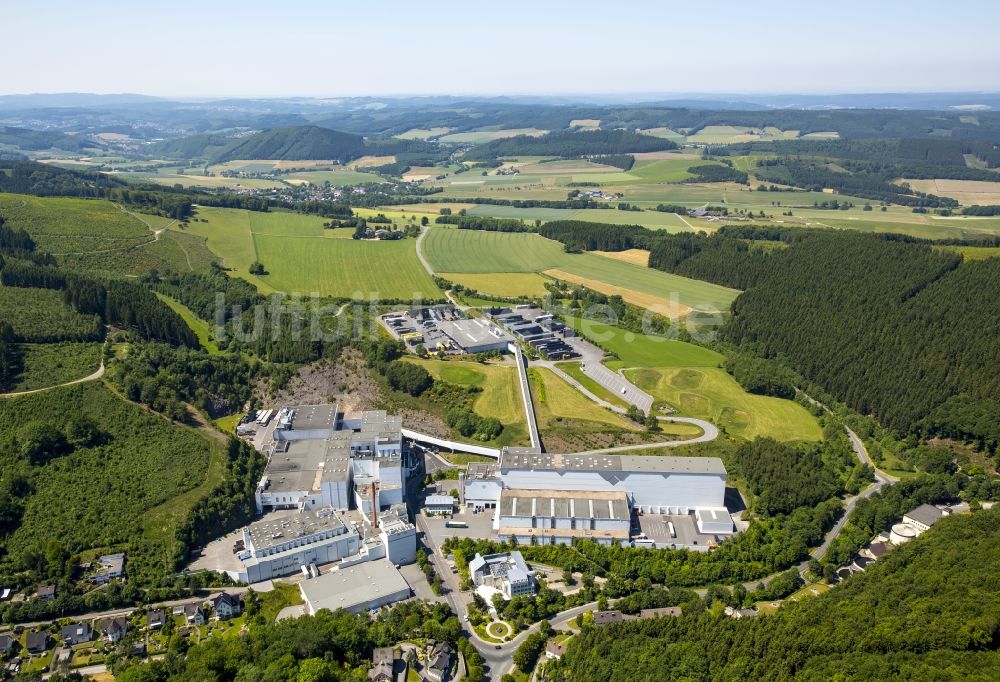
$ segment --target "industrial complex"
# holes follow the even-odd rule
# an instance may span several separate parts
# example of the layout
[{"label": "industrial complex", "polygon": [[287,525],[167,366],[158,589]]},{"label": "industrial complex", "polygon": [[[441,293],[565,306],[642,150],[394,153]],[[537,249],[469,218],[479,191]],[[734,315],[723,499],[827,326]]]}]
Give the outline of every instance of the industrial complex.
[{"label": "industrial complex", "polygon": [[[499,463],[470,463],[461,479],[463,504],[474,510],[496,509],[492,524],[499,538],[543,544],[568,544],[577,538],[586,538],[604,544],[625,544],[633,535],[632,512],[647,515],[661,515],[690,519],[693,533],[708,536],[731,534],[735,526],[725,504],[726,471],[721,459],[710,457],[657,457],[542,453],[532,448],[504,448]],[[672,523],[670,535],[677,538]],[[674,546],[686,543],[675,541]]]}]

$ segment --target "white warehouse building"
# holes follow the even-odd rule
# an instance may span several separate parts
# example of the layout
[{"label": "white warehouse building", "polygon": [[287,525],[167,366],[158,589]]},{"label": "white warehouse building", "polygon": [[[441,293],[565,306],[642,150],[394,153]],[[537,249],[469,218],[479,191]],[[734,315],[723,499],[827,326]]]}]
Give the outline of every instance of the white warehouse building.
[{"label": "white warehouse building", "polygon": [[575,538],[586,538],[605,545],[627,543],[630,532],[631,514],[626,493],[618,491],[571,492],[547,490],[527,490],[504,488],[501,493],[499,508],[495,522],[500,540],[516,539],[519,544],[571,544]]},{"label": "white warehouse building", "polygon": [[697,509],[724,509],[727,473],[721,459],[713,457],[655,457],[600,455],[546,454],[531,452],[508,452],[502,453],[499,478],[503,489],[597,492],[625,492],[632,507],[645,513],[660,514],[688,514]]},{"label": "white warehouse building", "polygon": [[284,517],[259,521],[244,528],[243,533],[244,550],[239,553],[239,558],[242,562],[242,569],[232,577],[243,582],[254,583],[297,572],[304,566],[334,562],[358,553],[361,539],[356,529],[346,523],[341,516],[331,509],[301,511]]}]

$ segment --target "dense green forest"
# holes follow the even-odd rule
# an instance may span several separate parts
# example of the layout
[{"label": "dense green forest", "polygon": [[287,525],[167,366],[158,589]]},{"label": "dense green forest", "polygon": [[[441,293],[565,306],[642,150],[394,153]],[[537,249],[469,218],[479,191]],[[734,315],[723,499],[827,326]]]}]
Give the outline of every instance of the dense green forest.
[{"label": "dense green forest", "polygon": [[994,680],[1000,661],[996,646],[1000,632],[1000,594],[994,573],[1000,554],[1000,510],[946,518],[915,542],[902,546],[830,592],[796,603],[786,603],[775,615],[739,620],[720,618],[716,609],[688,608],[682,617],[639,621],[596,628],[587,627],[571,641],[563,659],[546,667],[551,680],[580,682],[614,680],[712,680],[735,679],[774,680],[893,680],[916,679],[953,680]]},{"label": "dense green forest", "polygon": [[555,132],[536,137],[523,135],[492,141],[474,148],[467,153],[465,159],[486,161],[507,156],[554,156],[568,158],[596,155],[619,155],[633,153],[677,149],[677,144],[670,140],[643,135],[621,130],[566,132]]},{"label": "dense green forest", "polygon": [[[733,303],[732,316],[719,334],[745,357],[728,368],[752,392],[780,395],[789,393],[794,373],[822,387],[861,414],[874,414],[882,423],[901,432],[942,435],[971,441],[991,452],[1000,446],[997,397],[1000,393],[1000,317],[995,292],[1000,290],[1000,258],[965,263],[957,253],[936,249],[928,242],[897,235],[745,226],[723,227],[713,236],[689,233],[669,235],[641,227],[554,220],[538,229],[540,235],[563,242],[568,250],[601,250],[650,249],[649,267],[744,290]],[[795,372],[785,376],[749,361],[746,354],[776,359]],[[752,240],[783,241],[789,248],[768,251],[751,247]]]}]

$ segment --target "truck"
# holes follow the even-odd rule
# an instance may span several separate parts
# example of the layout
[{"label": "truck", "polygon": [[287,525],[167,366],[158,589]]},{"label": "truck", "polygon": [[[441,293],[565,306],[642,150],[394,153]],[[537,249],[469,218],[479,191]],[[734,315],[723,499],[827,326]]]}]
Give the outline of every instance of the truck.
[{"label": "truck", "polygon": [[468,524],[463,521],[458,521],[449,519],[445,523],[445,528],[468,528]]}]

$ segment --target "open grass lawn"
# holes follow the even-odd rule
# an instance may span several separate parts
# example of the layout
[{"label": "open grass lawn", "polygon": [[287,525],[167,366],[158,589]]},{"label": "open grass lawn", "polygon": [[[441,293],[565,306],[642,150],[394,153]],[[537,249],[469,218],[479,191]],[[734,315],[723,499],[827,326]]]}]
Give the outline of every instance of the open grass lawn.
[{"label": "open grass lawn", "polygon": [[170,297],[156,292],[157,297],[178,314],[195,333],[202,348],[214,355],[222,353],[212,337],[211,329],[208,323],[198,317],[187,307],[181,303]]},{"label": "open grass lawn", "polygon": [[54,386],[88,376],[99,368],[102,345],[100,342],[63,342],[43,344],[19,344],[18,349],[18,362],[20,370],[8,387],[0,386],[5,391],[23,391]]},{"label": "open grass lawn", "polygon": [[540,275],[533,273],[437,273],[444,279],[456,283],[484,294],[505,297],[516,297],[520,296],[539,297],[546,295],[544,284],[547,280]]},{"label": "open grass lawn", "polygon": [[819,441],[823,435],[815,418],[801,406],[788,400],[749,394],[723,369],[704,366],[664,369],[626,369],[626,376],[642,389],[677,409],[680,415],[705,418],[732,434],[748,438],[767,436],[784,441]]},{"label": "open grass lawn", "polygon": [[[198,215],[209,222],[193,222],[187,231],[207,239],[207,246],[232,270],[231,274],[249,280],[265,293],[280,291],[344,298],[367,298],[374,294],[377,298],[439,299],[440,293],[417,259],[414,240],[380,241],[357,241],[344,238],[343,230],[325,230],[322,226],[324,218],[283,212],[252,212],[236,209],[219,209],[201,208]],[[250,275],[248,269],[254,261],[262,262],[269,274],[261,276]]]},{"label": "open grass lawn", "polygon": [[423,243],[424,254],[436,272],[463,273],[524,273],[537,272],[557,266],[565,257],[562,244],[533,234],[520,234],[457,229],[435,226],[430,229]]},{"label": "open grass lawn", "polygon": [[532,367],[528,370],[536,413],[543,439],[545,428],[571,428],[584,431],[603,430],[609,427],[626,430],[636,430],[633,425],[618,415],[597,405],[568,384],[548,369]]},{"label": "open grass lawn", "polygon": [[597,343],[603,348],[617,356],[619,362],[608,362],[609,366],[616,368],[661,368],[698,367],[719,368],[725,360],[721,354],[694,344],[648,335],[636,334],[612,325],[566,316],[565,322],[581,333],[584,337]]},{"label": "open grass lawn", "polygon": [[[177,425],[120,398],[99,381],[13,399],[0,400],[0,423],[14,434],[19,426],[41,418],[60,431],[74,415],[91,418],[105,438],[97,445],[79,448],[35,467],[33,486],[19,527],[2,542],[14,561],[31,552],[44,553],[48,543],[55,539],[70,553],[128,547],[130,577],[137,581],[152,574],[167,575],[171,574],[177,523],[186,516],[191,506],[223,478],[225,457],[220,444],[194,429]],[[13,453],[0,451],[0,467],[13,466]]]},{"label": "open grass lawn", "polygon": [[505,425],[526,430],[524,410],[521,398],[516,368],[510,364],[485,364],[463,361],[424,360],[415,358],[406,359],[423,367],[436,379],[463,386],[476,386],[482,390],[474,404],[474,411],[482,416],[496,417]]}]

